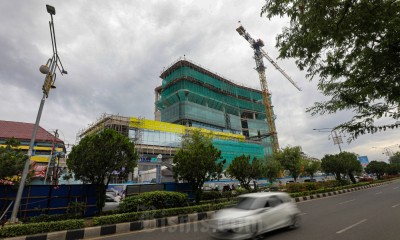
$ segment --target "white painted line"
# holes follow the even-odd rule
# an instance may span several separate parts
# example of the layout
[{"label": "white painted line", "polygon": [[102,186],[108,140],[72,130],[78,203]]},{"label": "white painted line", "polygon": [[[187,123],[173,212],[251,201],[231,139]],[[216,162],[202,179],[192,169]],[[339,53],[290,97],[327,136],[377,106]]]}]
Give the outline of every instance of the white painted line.
[{"label": "white painted line", "polygon": [[392,208],[394,208],[398,206],[400,206],[400,204],[395,204],[397,205],[393,205]]},{"label": "white painted line", "polygon": [[335,233],[340,234],[358,225],[368,220],[366,219],[364,219],[352,225],[337,232]]},{"label": "white painted line", "polygon": [[382,192],[378,192],[376,193],[374,194],[376,195],[384,193]]},{"label": "white painted line", "polygon": [[306,215],[308,213],[300,213],[299,216]]},{"label": "white painted line", "polygon": [[339,204],[341,205],[347,203],[348,203],[356,200],[354,199],[352,199],[350,200],[338,203]]},{"label": "white painted line", "polygon": [[393,189],[395,190],[399,188],[400,187],[394,187]]}]

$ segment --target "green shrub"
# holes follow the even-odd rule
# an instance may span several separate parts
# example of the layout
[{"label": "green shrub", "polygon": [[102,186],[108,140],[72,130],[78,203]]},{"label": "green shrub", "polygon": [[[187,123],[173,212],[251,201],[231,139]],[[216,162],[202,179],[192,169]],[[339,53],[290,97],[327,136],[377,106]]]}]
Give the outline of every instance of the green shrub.
[{"label": "green shrub", "polygon": [[320,184],[316,182],[309,182],[307,183],[303,183],[303,186],[305,190],[311,191],[316,190],[320,188]]},{"label": "green shrub", "polygon": [[220,203],[211,205],[212,204],[207,204],[187,207],[175,208],[164,209],[147,211],[143,212],[134,212],[118,214],[106,216],[94,217],[93,220],[93,226],[112,224],[120,223],[125,222],[131,222],[139,220],[143,220],[173,216],[184,215],[197,212],[205,212],[214,210],[218,210],[234,204],[232,200],[231,202]]},{"label": "green shrub", "polygon": [[237,188],[233,191],[232,192],[233,196],[237,196],[251,192],[249,191],[248,190],[244,188],[239,187]]},{"label": "green shrub", "polygon": [[227,192],[222,192],[222,198],[226,198],[230,199],[230,198],[234,197],[234,195],[232,191],[225,191]]},{"label": "green shrub", "polygon": [[185,194],[177,192],[163,191],[154,191],[152,192],[148,192],[133,196],[125,198],[119,206],[118,210],[120,213],[141,211],[148,210],[160,209],[180,207],[187,206],[188,196]]},{"label": "green shrub", "polygon": [[286,184],[286,188],[287,192],[291,193],[300,192],[304,191],[305,189],[303,184],[301,183],[288,183],[290,184]]},{"label": "green shrub", "polygon": [[62,221],[70,219],[84,218],[83,217],[81,214],[75,214],[69,213],[71,214],[60,214],[50,215],[44,214],[37,216],[28,218],[22,222],[29,223],[50,222],[58,221]]},{"label": "green shrub", "polygon": [[0,237],[11,237],[24,235],[28,235],[55,231],[59,231],[71,229],[78,229],[84,227],[84,219],[79,219],[77,220],[69,220],[53,222],[30,223],[30,224],[7,225],[0,229]]},{"label": "green shrub", "polygon": [[203,192],[202,193],[202,200],[212,200],[222,198],[222,193],[218,191],[205,191]]}]

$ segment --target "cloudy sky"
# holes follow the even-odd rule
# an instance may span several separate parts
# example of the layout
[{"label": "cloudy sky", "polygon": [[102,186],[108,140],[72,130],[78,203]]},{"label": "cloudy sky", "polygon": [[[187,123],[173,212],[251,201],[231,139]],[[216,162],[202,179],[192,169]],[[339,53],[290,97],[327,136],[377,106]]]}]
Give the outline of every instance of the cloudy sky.
[{"label": "cloudy sky", "polygon": [[[45,76],[38,71],[39,66],[45,63],[52,53],[48,22],[50,17],[44,5],[49,4],[57,8],[54,20],[59,55],[69,75],[57,76],[56,89],[52,90],[45,104],[40,125],[48,131],[59,130],[61,139],[70,144],[75,143],[77,133],[105,113],[154,119],[154,88],[161,84],[160,72],[183,56],[235,82],[260,89],[252,50],[247,42],[235,31],[240,21],[254,39],[261,38],[265,44],[264,50],[274,59],[279,55],[275,46],[275,37],[288,22],[285,18],[268,19],[259,15],[264,1],[243,1],[239,0],[223,1],[213,0],[191,1],[153,1],[149,0],[133,1],[78,0],[74,1],[24,1],[2,0],[0,4],[0,86],[0,120],[35,123],[42,94],[41,87]],[[305,73],[297,69],[293,59],[277,60],[280,65],[302,89],[301,93],[266,61],[266,75],[277,119],[276,124],[280,147],[301,145],[304,152],[311,156],[321,158],[326,154],[336,154],[340,150],[329,138],[329,132],[312,131],[316,128],[330,128],[351,118],[350,112],[326,116],[312,116],[304,111],[314,102],[325,99],[316,89],[316,82],[311,82],[305,78]],[[400,133],[397,129],[371,135],[365,135],[348,144],[343,137],[342,150],[368,156],[370,160],[385,160],[386,156],[382,154],[384,148],[399,143]],[[394,152],[400,149],[391,148]]]}]

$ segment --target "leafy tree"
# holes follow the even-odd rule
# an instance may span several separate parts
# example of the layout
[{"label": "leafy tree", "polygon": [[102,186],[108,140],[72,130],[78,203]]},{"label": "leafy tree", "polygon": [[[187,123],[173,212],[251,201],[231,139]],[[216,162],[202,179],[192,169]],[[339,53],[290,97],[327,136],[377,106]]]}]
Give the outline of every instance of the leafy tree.
[{"label": "leafy tree", "polygon": [[345,165],[340,159],[337,154],[335,155],[326,154],[321,160],[321,167],[325,173],[331,173],[335,175],[336,180],[341,181],[341,178],[342,174],[346,174],[347,173]]},{"label": "leafy tree", "polygon": [[221,151],[214,147],[209,137],[202,135],[199,130],[193,130],[182,137],[182,146],[176,153],[173,159],[174,167],[173,166],[174,178],[177,180],[181,180],[189,182],[192,186],[192,189],[195,194],[195,200],[197,204],[200,201],[202,192],[202,187],[205,181],[214,178],[219,178],[222,171],[225,160],[219,161],[221,158]]},{"label": "leafy tree", "polygon": [[241,155],[241,156],[236,157],[232,160],[231,164],[227,167],[226,172],[228,175],[238,180],[243,187],[249,191],[251,190],[250,183],[251,181],[265,176],[265,169],[262,160],[255,158],[250,162],[250,156]]},{"label": "leafy tree", "polygon": [[101,211],[105,201],[106,190],[114,171],[118,171],[120,177],[127,177],[130,171],[131,173],[136,165],[136,163],[138,156],[133,145],[126,136],[125,136],[112,129],[106,129],[99,133],[85,136],[79,143],[80,144],[74,146],[67,160],[67,165],[70,171],[74,173],[76,179],[79,179],[86,183],[96,184],[97,186],[96,192],[97,196],[97,206],[100,212]]},{"label": "leafy tree", "polygon": [[320,161],[316,161],[304,159],[306,160],[303,161],[304,171],[307,175],[311,176],[311,180],[312,179],[314,178],[314,174],[319,170],[320,170],[321,166],[321,162]]},{"label": "leafy tree", "polygon": [[387,117],[397,121],[400,117],[399,105],[400,79],[400,42],[399,38],[400,28],[400,1],[365,1],[339,0],[335,1],[319,0],[308,1],[300,0],[266,0],[266,4],[262,7],[261,14],[269,18],[287,16],[290,20],[290,26],[283,28],[282,33],[278,34],[276,46],[280,49],[280,58],[295,58],[297,66],[302,70],[307,68],[307,78],[319,78],[318,89],[326,96],[331,98],[327,101],[314,103],[307,111],[314,115],[332,114],[344,110],[350,110],[355,113],[354,118],[335,127],[350,133],[349,141],[363,134],[372,133],[383,130],[397,128],[400,124],[397,122],[393,124],[375,123],[376,118]]},{"label": "leafy tree", "polygon": [[278,160],[273,159],[269,159],[266,161],[265,168],[265,173],[266,177],[271,184],[274,182],[279,175],[282,169],[282,167]]},{"label": "leafy tree", "polygon": [[12,176],[20,174],[23,170],[27,157],[18,147],[21,144],[14,138],[10,139],[8,139],[5,143],[6,147],[0,147],[0,179],[2,179],[6,177],[12,177]]},{"label": "leafy tree", "polygon": [[397,152],[393,154],[394,155],[389,158],[389,162],[392,164],[400,164],[400,152]]},{"label": "leafy tree", "polygon": [[332,155],[326,155],[322,158],[321,163],[321,167],[325,173],[331,173],[335,174],[336,180],[341,181],[342,179],[342,175],[348,175],[353,183],[357,182],[356,181],[353,174],[360,173],[362,169],[361,163],[357,159],[357,155],[353,153],[345,152],[341,152],[340,154]]},{"label": "leafy tree", "polygon": [[388,164],[384,162],[375,161],[375,160],[369,163],[365,169],[366,172],[370,174],[375,174],[379,180],[380,179],[381,179],[383,175],[387,172]]},{"label": "leafy tree", "polygon": [[289,146],[278,152],[274,154],[273,158],[279,161],[281,165],[284,169],[289,171],[290,174],[293,178],[296,183],[297,179],[301,172],[302,164],[301,149],[299,146],[293,147],[289,147]]},{"label": "leafy tree", "polygon": [[339,154],[339,158],[343,161],[344,159],[347,172],[347,174],[352,182],[352,183],[356,183],[356,180],[354,176],[356,174],[360,174],[362,171],[362,166],[359,160],[358,159],[356,154],[347,152],[342,152]]},{"label": "leafy tree", "polygon": [[395,175],[399,174],[400,170],[400,164],[399,164],[392,163],[388,165],[387,169],[387,173],[390,175]]}]

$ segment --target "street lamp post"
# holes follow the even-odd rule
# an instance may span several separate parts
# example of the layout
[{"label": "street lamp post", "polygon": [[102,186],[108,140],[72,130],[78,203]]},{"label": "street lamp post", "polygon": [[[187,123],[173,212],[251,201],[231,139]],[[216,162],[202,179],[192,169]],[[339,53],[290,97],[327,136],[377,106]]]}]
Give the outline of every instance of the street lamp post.
[{"label": "street lamp post", "polygon": [[43,86],[42,85],[43,94],[37,116],[35,124],[33,130],[29,148],[27,155],[28,157],[25,163],[20,182],[12,213],[10,220],[11,224],[17,222],[17,216],[20,205],[25,183],[29,169],[37,131],[39,124],[45,100],[48,96],[51,88],[55,88],[54,84],[56,79],[56,69],[57,67],[62,75],[68,73],[64,69],[60,59],[58,55],[57,50],[55,34],[54,28],[53,15],[55,15],[55,8],[49,5],[46,5],[47,12],[51,15],[51,20],[49,23],[53,54],[51,58],[47,61],[46,65],[42,65],[39,69],[41,73],[46,74]]},{"label": "street lamp post", "polygon": [[320,132],[330,132],[329,137],[329,141],[331,136],[334,144],[334,145],[338,145],[340,152],[342,152],[342,150],[340,144],[342,144],[343,143],[342,136],[340,133],[338,135],[337,131],[332,128],[322,128],[318,129],[312,129]]}]

